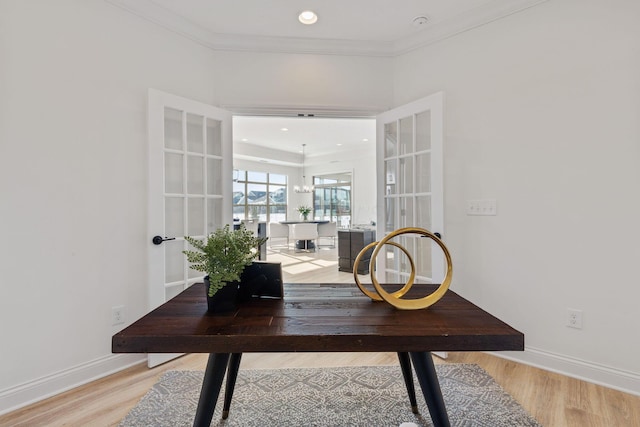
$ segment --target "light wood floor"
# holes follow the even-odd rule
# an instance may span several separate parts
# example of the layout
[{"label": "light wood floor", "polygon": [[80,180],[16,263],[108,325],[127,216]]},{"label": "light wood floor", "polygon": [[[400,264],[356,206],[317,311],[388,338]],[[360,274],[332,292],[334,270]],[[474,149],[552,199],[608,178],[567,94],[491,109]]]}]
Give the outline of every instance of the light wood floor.
[{"label": "light wood floor", "polygon": [[[631,395],[503,359],[484,353],[449,353],[448,360],[435,359],[436,363],[476,363],[482,367],[533,416],[544,426],[553,427],[636,427],[640,426],[640,397]],[[0,426],[115,426],[152,386],[163,372],[170,370],[204,370],[206,363],[207,355],[191,354],[149,370],[142,364],[0,417]],[[366,365],[386,365],[397,364],[396,354],[392,353],[317,353],[277,354],[247,354],[243,356],[242,369],[267,369],[283,367],[320,367]],[[336,250],[321,249],[318,253],[300,254],[282,248],[269,252],[268,260],[282,262],[285,281],[302,283],[319,282],[353,282],[351,274],[337,272]]]}]

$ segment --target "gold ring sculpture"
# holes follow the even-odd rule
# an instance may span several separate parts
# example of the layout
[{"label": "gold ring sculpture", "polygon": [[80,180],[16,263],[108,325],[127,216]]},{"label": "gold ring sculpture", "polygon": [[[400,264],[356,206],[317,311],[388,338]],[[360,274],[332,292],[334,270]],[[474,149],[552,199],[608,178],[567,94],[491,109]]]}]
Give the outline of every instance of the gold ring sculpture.
[{"label": "gold ring sculpture", "polygon": [[[449,287],[452,276],[452,265],[450,253],[442,241],[436,236],[430,232],[424,229],[415,227],[406,227],[394,231],[390,233],[381,240],[369,244],[360,251],[354,262],[353,271],[355,282],[359,289],[367,296],[373,300],[378,301],[385,301],[399,309],[407,310],[427,308],[437,302],[445,294]],[[442,282],[436,291],[422,298],[416,299],[401,299],[409,290],[413,286],[415,278],[415,265],[413,260],[406,248],[395,242],[389,240],[401,234],[418,234],[431,239],[439,245],[445,255],[447,266],[446,274]],[[375,277],[375,268],[376,258],[382,247],[387,244],[394,246],[400,249],[408,257],[411,267],[411,273],[407,281],[401,289],[392,293],[386,292]],[[359,262],[366,252],[373,247],[375,247],[370,260],[370,277],[376,293],[371,292],[364,287],[360,281],[357,273]]]}]

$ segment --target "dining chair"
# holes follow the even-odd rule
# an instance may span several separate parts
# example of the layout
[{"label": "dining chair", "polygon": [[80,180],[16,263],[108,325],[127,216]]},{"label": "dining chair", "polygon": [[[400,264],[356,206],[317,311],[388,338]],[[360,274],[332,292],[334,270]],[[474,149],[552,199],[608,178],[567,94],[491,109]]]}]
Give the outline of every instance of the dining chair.
[{"label": "dining chair", "polygon": [[320,239],[323,238],[327,239],[331,239],[332,243],[328,246],[335,249],[335,243],[337,236],[337,222],[328,222],[326,223],[318,223],[318,246],[320,246]]},{"label": "dining chair", "polygon": [[268,235],[269,239],[269,246],[273,247],[274,243],[274,239],[286,239],[286,246],[289,247],[289,225],[285,224],[281,224],[276,222],[270,222],[269,225]]},{"label": "dining chair", "polygon": [[295,243],[297,251],[301,251],[303,250],[309,252],[317,246],[318,232],[318,228],[316,223],[297,223],[291,225],[291,237],[297,242]]}]

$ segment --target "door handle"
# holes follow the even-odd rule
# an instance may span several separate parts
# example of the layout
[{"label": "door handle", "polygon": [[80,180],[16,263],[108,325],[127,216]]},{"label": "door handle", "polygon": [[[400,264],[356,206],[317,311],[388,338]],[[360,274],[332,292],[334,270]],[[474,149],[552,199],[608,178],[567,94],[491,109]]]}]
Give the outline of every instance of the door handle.
[{"label": "door handle", "polygon": [[165,235],[165,238],[162,237],[158,235],[157,235],[152,238],[152,240],[153,244],[158,245],[162,244],[162,242],[170,240],[175,240],[175,236],[174,238],[167,238]]},{"label": "door handle", "polygon": [[[433,232],[435,233],[431,233],[437,237],[437,238],[442,239],[441,233],[437,232]],[[422,237],[427,237],[425,236],[419,236]]]}]

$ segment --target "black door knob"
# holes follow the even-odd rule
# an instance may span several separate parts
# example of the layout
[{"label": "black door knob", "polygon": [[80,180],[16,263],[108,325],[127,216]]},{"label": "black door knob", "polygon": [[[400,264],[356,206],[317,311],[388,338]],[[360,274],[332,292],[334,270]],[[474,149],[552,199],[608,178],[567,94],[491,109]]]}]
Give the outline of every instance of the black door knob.
[{"label": "black door knob", "polygon": [[156,245],[158,245],[162,244],[162,242],[169,240],[175,240],[175,236],[174,238],[168,238],[166,237],[164,238],[158,235],[157,235],[152,238],[152,242]]}]

